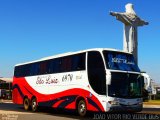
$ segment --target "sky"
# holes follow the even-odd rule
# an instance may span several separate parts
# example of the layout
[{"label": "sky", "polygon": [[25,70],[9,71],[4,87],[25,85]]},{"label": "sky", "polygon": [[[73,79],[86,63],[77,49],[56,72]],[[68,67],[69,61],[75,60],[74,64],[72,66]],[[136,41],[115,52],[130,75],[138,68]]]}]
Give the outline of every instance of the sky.
[{"label": "sky", "polygon": [[133,3],[136,14],[149,23],[149,25],[138,28],[138,63],[141,70],[146,71],[150,75],[152,79],[159,83],[160,83],[160,38],[160,13],[159,0],[0,0],[0,77],[13,77],[14,65],[16,64],[36,60],[45,57],[67,52],[73,51],[77,51],[92,48],[106,48],[123,49],[123,24],[115,19],[115,18],[109,15],[109,11],[124,12],[125,10],[125,5],[128,3]]}]

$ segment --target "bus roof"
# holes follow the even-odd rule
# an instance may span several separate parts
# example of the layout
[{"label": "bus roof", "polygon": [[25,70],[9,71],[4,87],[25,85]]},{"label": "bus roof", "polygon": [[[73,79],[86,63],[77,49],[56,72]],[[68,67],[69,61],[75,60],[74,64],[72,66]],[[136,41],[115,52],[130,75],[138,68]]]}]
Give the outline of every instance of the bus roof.
[{"label": "bus roof", "polygon": [[88,49],[74,52],[69,52],[55,55],[47,57],[46,57],[36,60],[28,62],[16,64],[15,66],[18,66],[32,63],[39,62],[46,60],[50,60],[50,59],[62,57],[70,55],[73,55],[85,52],[92,51],[101,51],[105,50],[110,51],[115,51],[125,53],[131,54],[132,53],[121,51],[123,50],[119,50],[110,48],[91,48],[93,49]]}]

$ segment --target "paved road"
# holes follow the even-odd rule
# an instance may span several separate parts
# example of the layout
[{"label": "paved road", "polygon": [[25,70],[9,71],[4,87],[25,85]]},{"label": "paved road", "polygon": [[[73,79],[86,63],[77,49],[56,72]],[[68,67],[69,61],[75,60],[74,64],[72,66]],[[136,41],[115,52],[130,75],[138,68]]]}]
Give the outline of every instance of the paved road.
[{"label": "paved road", "polygon": [[[5,118],[3,119],[6,120],[5,117],[8,118],[6,117],[16,118],[16,117],[19,119],[17,120],[65,120],[63,119],[67,120],[74,119],[79,119],[79,116],[75,114],[75,115],[70,111],[63,111],[61,110],[57,112],[57,111],[52,109],[46,108],[40,108],[40,110],[39,111],[35,113],[30,111],[26,111],[24,110],[22,105],[18,105],[11,103],[0,103],[0,116],[1,114],[0,118],[1,117]],[[14,119],[16,120],[18,119],[16,119]],[[1,120],[1,118],[0,119]]]},{"label": "paved road", "polygon": [[38,112],[34,113],[29,111],[25,111],[23,108],[23,106],[14,104],[12,103],[0,103],[0,120],[11,120],[9,119],[16,120],[68,120],[73,119],[71,120],[82,119],[93,119],[91,120],[100,119],[115,119],[119,120],[126,119],[131,119],[135,118],[136,119],[140,119],[145,120],[143,119],[148,119],[153,120],[151,119],[160,120],[160,108],[144,108],[142,112],[137,114],[117,114],[110,114],[98,113],[90,114],[84,118],[80,117],[77,115],[72,111],[67,111],[61,110],[57,111],[52,109],[46,108],[41,108]]}]

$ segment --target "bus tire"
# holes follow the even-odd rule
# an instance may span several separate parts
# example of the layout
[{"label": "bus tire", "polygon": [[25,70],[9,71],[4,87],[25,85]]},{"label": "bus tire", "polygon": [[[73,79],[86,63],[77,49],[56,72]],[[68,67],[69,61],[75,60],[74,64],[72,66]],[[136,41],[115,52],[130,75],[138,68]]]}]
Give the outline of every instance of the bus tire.
[{"label": "bus tire", "polygon": [[78,114],[83,117],[84,116],[86,115],[87,111],[87,109],[85,99],[84,101],[83,99],[79,101],[77,107]]},{"label": "bus tire", "polygon": [[35,97],[33,99],[32,97],[31,104],[31,108],[33,112],[36,112],[38,107],[37,105],[37,101]]},{"label": "bus tire", "polygon": [[26,96],[23,101],[23,106],[25,110],[29,110],[30,108],[30,101]]}]

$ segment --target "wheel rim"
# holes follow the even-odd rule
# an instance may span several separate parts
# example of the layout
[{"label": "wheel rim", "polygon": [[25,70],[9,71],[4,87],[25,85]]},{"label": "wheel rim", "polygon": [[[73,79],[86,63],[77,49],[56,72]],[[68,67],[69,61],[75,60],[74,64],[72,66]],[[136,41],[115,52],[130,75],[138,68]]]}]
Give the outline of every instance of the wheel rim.
[{"label": "wheel rim", "polygon": [[34,100],[32,104],[33,109],[37,108],[36,107],[36,102]]},{"label": "wheel rim", "polygon": [[36,111],[37,108],[37,104],[36,99],[33,99],[32,102],[32,110],[35,111]]},{"label": "wheel rim", "polygon": [[29,100],[26,98],[24,101],[24,109],[27,110],[29,109]]},{"label": "wheel rim", "polygon": [[80,113],[84,113],[86,109],[84,104],[82,103],[80,106]]},{"label": "wheel rim", "polygon": [[86,114],[86,106],[84,101],[80,101],[79,106],[78,110],[79,108],[79,113],[82,117],[83,116]]}]

